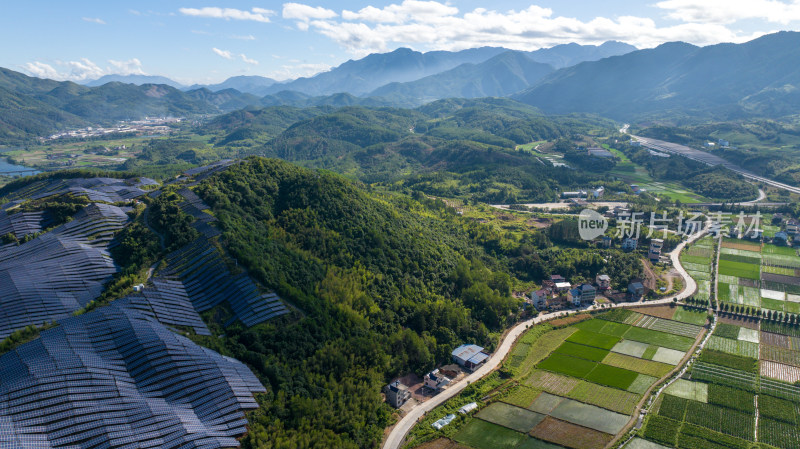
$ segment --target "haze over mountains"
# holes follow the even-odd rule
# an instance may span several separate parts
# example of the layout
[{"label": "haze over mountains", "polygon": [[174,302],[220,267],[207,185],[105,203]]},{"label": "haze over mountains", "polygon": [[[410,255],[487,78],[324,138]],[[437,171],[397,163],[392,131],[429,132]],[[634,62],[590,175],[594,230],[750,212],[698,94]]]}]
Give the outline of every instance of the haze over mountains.
[{"label": "haze over mountains", "polygon": [[34,78],[6,69],[0,69],[0,103],[4,112],[0,117],[0,138],[27,138],[46,134],[56,129],[157,115],[188,116],[226,112],[250,106],[373,106],[416,107],[437,99],[457,97],[470,98],[507,96],[550,113],[586,112],[626,121],[658,113],[708,117],[779,116],[800,112],[800,52],[800,32],[779,32],[742,44],[720,44],[701,48],[685,43],[669,43],[643,51],[614,41],[598,46],[563,45],[530,53],[489,47],[452,52],[417,52],[403,48],[385,54],[373,54],[311,77],[282,82],[256,76],[234,77],[216,85],[184,87],[156,76],[103,77],[111,82],[92,87],[104,79],[84,85]]}]

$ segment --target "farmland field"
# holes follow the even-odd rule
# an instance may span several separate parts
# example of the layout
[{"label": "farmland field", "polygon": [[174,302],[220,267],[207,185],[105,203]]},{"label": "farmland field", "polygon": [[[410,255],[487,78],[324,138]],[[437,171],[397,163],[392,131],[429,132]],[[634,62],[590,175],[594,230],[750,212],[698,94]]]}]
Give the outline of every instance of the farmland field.
[{"label": "farmland field", "polygon": [[749,342],[720,337],[714,335],[709,340],[706,347],[709,349],[720,351],[735,355],[756,358],[758,357],[759,349],[758,344]]},{"label": "farmland field", "polygon": [[554,354],[568,355],[569,356],[576,357],[592,361],[598,362],[603,360],[610,351],[593,347],[574,343],[566,341],[554,351]]},{"label": "farmland field", "polygon": [[501,399],[503,402],[525,408],[529,407],[540,393],[542,391],[523,385],[519,385],[507,396]]},{"label": "farmland field", "polygon": [[681,351],[686,351],[691,348],[694,342],[694,338],[689,338],[641,328],[633,327],[624,335],[624,338],[644,343],[648,343]]},{"label": "farmland field", "polygon": [[651,376],[643,374],[639,374],[633,382],[627,389],[630,392],[641,394],[645,393],[647,390],[657,379]]},{"label": "farmland field", "polygon": [[754,437],[755,418],[752,414],[748,414],[717,406],[693,401],[689,401],[686,413],[686,421],[712,430],[739,438],[752,441]]},{"label": "farmland field", "polygon": [[759,420],[759,441],[763,442],[782,449],[796,449],[800,440],[800,427],[790,424],[770,419],[763,418]]},{"label": "farmland field", "polygon": [[473,418],[458,431],[453,438],[457,442],[467,445],[476,449],[514,449],[520,442],[524,440],[525,435],[510,429],[475,418]]},{"label": "farmland field", "polygon": [[526,433],[545,418],[545,415],[511,405],[501,402],[495,402],[486,407],[476,414],[477,418],[515,430],[519,432]]},{"label": "farmland field", "polygon": [[707,312],[704,310],[697,310],[685,307],[678,307],[676,312],[673,318],[674,320],[696,325],[701,326],[705,325],[707,318]]},{"label": "farmland field", "polygon": [[595,406],[589,405],[569,399],[565,399],[549,413],[552,417],[585,427],[606,433],[615,434],[621,430],[630,419],[629,416],[609,411]]},{"label": "farmland field", "polygon": [[535,370],[526,381],[526,384],[535,389],[539,389],[557,395],[566,395],[579,384],[580,380],[545,371]]},{"label": "farmland field", "polygon": [[737,262],[725,260],[720,260],[718,267],[718,271],[720,275],[736,276],[736,277],[752,279],[756,280],[760,279],[760,266],[756,264],[751,264],[743,262]]},{"label": "farmland field", "polygon": [[611,351],[613,352],[630,356],[643,358],[643,356],[646,351],[650,346],[649,344],[636,342],[629,340],[622,340],[613,347]]},{"label": "farmland field", "polygon": [[602,448],[612,440],[613,436],[602,432],[597,431],[573,424],[550,417],[548,417],[533,429],[530,434],[535,437],[543,440],[548,441],[567,447],[575,449],[598,449]]},{"label": "farmland field", "polygon": [[662,363],[644,360],[638,358],[616,353],[609,353],[603,361],[604,364],[657,377],[662,377],[672,370],[674,366]]},{"label": "farmland field", "polygon": [[800,367],[782,364],[766,360],[762,360],[760,363],[760,375],[786,382],[794,383],[795,382],[800,381]]},{"label": "farmland field", "polygon": [[800,367],[800,351],[796,351],[776,346],[766,345],[762,344],[760,353],[761,359]]},{"label": "farmland field", "polygon": [[602,364],[597,364],[597,366],[589,373],[585,376],[586,380],[602,385],[618,388],[624,390],[628,388],[636,379],[638,375],[636,372]]},{"label": "farmland field", "polygon": [[566,341],[609,350],[614,347],[619,340],[619,338],[608,335],[583,330],[579,330],[570,336]]},{"label": "farmland field", "polygon": [[640,395],[612,388],[594,384],[582,380],[578,385],[567,394],[567,397],[583,402],[605,408],[609,410],[628,415],[633,413],[635,407],[641,398]]},{"label": "farmland field", "polygon": [[551,356],[539,363],[538,368],[579,378],[583,378],[589,374],[597,365],[597,363],[583,359],[573,357],[554,353]]},{"label": "farmland field", "polygon": [[665,390],[666,394],[701,402],[707,402],[708,394],[708,384],[697,382],[693,382],[682,379],[678,379]]}]

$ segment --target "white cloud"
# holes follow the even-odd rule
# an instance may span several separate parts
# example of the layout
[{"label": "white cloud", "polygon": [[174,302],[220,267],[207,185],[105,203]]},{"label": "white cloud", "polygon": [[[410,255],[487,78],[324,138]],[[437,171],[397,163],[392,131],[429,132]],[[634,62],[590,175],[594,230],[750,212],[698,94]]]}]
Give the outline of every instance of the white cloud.
[{"label": "white cloud", "polygon": [[280,69],[275,70],[265,75],[269,77],[280,81],[299,78],[297,77],[309,77],[322,72],[330,70],[332,66],[324,63],[297,63],[299,64],[285,65],[281,66]]},{"label": "white cloud", "polygon": [[123,75],[146,75],[142,68],[142,63],[137,58],[133,58],[129,60],[125,61],[108,60],[109,64],[113,67],[113,73]]},{"label": "white cloud", "polygon": [[22,67],[27,73],[33,76],[40,78],[60,80],[64,79],[54,67],[48,64],[41,62],[36,61],[23,64]]},{"label": "white cloud", "polygon": [[305,31],[309,29],[309,22],[312,20],[332,19],[338,17],[338,13],[329,9],[321,7],[314,7],[302,4],[294,3],[283,3],[282,17],[285,19],[292,19],[297,20],[297,25],[298,29]]},{"label": "white cloud", "polygon": [[239,40],[252,41],[256,40],[256,37],[252,35],[231,35],[230,38]]},{"label": "white cloud", "polygon": [[774,23],[786,24],[790,22],[800,20],[800,1],[793,1],[787,2],[776,0],[667,0],[656,3],[656,7],[669,11],[666,17],[687,22],[714,23],[723,23],[727,24],[746,19],[759,19]]},{"label": "white cloud", "polygon": [[[407,46],[421,50],[455,50],[484,46],[498,46],[521,50],[533,50],[565,43],[599,44],[609,40],[623,41],[641,48],[653,47],[664,42],[681,40],[699,45],[707,45],[722,42],[743,42],[765,33],[746,33],[727,28],[717,16],[714,20],[699,20],[704,16],[699,13],[689,13],[690,0],[663,0],[657,7],[671,11],[681,22],[660,27],[654,20],[645,17],[623,16],[612,18],[598,17],[587,21],[556,15],[553,9],[532,5],[520,10],[499,11],[482,8],[462,12],[452,4],[435,1],[405,0],[382,7],[367,6],[357,11],[342,10],[340,16],[334,11],[296,3],[284,4],[283,17],[298,20],[297,25],[299,29],[311,29],[331,39],[356,55],[363,55],[401,46]],[[736,17],[744,16],[744,5],[751,4],[746,0],[730,0],[735,6],[726,11],[725,0],[710,0],[697,8],[708,14],[718,9]],[[784,4],[777,0],[751,0],[768,4]],[[778,13],[767,13],[766,9],[760,13],[766,18]],[[325,14],[312,15],[308,12],[324,10]],[[792,5],[800,5],[800,0],[793,0]],[[715,4],[718,6],[705,8],[706,4]]]},{"label": "white cloud", "polygon": [[217,48],[212,48],[212,51],[218,55],[226,59],[233,59],[233,56],[231,52],[226,50],[222,50]]},{"label": "white cloud", "polygon": [[258,61],[253,59],[247,58],[248,57],[244,54],[241,54],[239,55],[244,62],[248,64],[254,65],[258,65],[259,63]]},{"label": "white cloud", "polygon": [[122,61],[108,60],[109,66],[102,68],[87,58],[83,58],[75,61],[57,61],[52,65],[47,63],[36,61],[23,64],[21,67],[24,71],[33,76],[61,81],[69,80],[72,81],[80,81],[96,79],[109,74],[120,74],[124,75],[135,74],[146,74],[141,67],[141,62],[136,58],[126,61]]},{"label": "white cloud", "polygon": [[262,8],[255,7],[248,11],[231,8],[207,7],[201,8],[180,8],[179,13],[190,16],[212,18],[216,18],[228,20],[232,19],[237,20],[248,20],[266,23],[270,22],[269,16],[275,14],[274,11]]},{"label": "white cloud", "polygon": [[99,18],[82,17],[82,20],[88,22],[99,24],[106,24],[106,22]]}]

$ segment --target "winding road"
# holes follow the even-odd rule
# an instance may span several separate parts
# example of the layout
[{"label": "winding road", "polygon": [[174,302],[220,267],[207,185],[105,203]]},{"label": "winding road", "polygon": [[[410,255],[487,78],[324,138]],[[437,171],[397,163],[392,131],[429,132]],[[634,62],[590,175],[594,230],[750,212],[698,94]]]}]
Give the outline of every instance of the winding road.
[{"label": "winding road", "polygon": [[[542,314],[517,324],[508,331],[494,353],[483,365],[460,381],[432,398],[415,406],[394,426],[384,442],[383,449],[399,449],[412,427],[427,413],[461,392],[465,387],[489,374],[499,366],[513,346],[515,342],[530,326],[561,316],[574,312],[576,310],[570,310]],[[704,231],[694,234],[688,239],[678,245],[670,254],[672,263],[684,280],[684,288],[677,294],[657,300],[646,302],[646,304],[660,304],[669,303],[676,299],[681,300],[693,295],[697,288],[697,284],[680,264],[679,255],[685,246],[695,241],[704,235]],[[640,306],[645,302],[635,303],[622,303],[613,305],[612,308]],[[580,310],[589,311],[600,307],[594,305]]]}]

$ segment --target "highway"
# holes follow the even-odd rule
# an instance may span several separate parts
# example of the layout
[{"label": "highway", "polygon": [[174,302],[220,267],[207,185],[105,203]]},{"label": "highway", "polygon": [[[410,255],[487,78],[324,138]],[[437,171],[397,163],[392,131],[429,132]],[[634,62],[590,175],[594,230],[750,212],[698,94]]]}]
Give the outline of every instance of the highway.
[{"label": "highway", "polygon": [[[575,311],[570,310],[542,314],[517,324],[509,330],[491,357],[479,368],[475,371],[432,398],[415,406],[394,426],[384,442],[383,449],[399,449],[412,427],[427,413],[456,395],[467,386],[494,371],[501,363],[513,346],[514,342],[531,326]],[[679,255],[686,245],[700,238],[705,233],[695,233],[688,239],[678,245],[670,254],[672,263],[684,280],[684,289],[675,295],[653,301],[615,304],[611,307],[631,307],[646,304],[657,304],[670,303],[674,299],[683,300],[694,294],[697,287],[696,283],[680,264]],[[593,306],[580,310],[585,312],[599,307]]]},{"label": "highway", "polygon": [[[631,138],[638,141],[645,147],[660,151],[679,155],[712,166],[721,165],[741,175],[746,178],[792,192],[800,194],[800,188],[796,187],[757,175],[742,168],[735,164],[715,155],[699,150],[694,149],[686,146],[640,136],[631,135]],[[627,131],[627,127],[623,127],[620,131]]]}]

